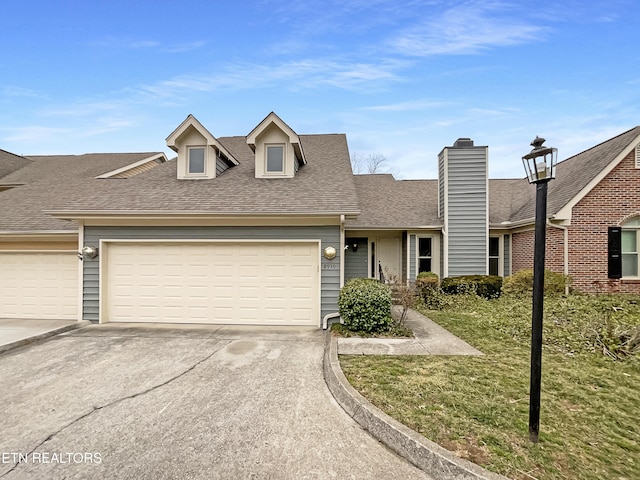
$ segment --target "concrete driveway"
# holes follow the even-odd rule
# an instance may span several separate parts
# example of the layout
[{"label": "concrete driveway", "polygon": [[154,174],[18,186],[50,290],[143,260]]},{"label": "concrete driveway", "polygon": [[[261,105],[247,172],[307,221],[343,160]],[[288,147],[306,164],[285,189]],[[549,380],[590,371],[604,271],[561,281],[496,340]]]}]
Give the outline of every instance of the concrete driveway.
[{"label": "concrete driveway", "polygon": [[426,479],[430,477],[384,447],[361,428],[337,405],[327,388],[322,375],[323,333],[316,329],[167,326],[93,325],[0,355],[0,479],[42,478],[57,479],[121,478],[126,479],[198,478],[251,479]]}]

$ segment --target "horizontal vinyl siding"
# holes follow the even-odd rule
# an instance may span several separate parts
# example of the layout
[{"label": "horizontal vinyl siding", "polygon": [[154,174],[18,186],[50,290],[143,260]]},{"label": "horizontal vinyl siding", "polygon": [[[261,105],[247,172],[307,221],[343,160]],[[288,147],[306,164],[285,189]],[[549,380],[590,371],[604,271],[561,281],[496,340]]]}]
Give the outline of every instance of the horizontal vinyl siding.
[{"label": "horizontal vinyl siding", "polygon": [[[337,256],[332,261],[321,256],[321,315],[336,312],[340,281],[340,268],[326,269],[326,265],[340,265],[340,226],[326,226],[324,227],[84,227],[84,245],[98,245],[101,239],[152,240],[175,240],[179,239],[190,240],[208,239],[217,240],[321,240],[321,250],[328,245],[336,248]],[[93,260],[86,260],[83,264],[84,273],[83,288],[83,319],[98,321],[99,303],[99,257]]]},{"label": "horizontal vinyl siding", "polygon": [[[345,282],[354,278],[368,278],[368,238],[364,237],[360,237],[358,238],[346,238],[346,244],[349,248],[345,252]],[[355,241],[358,245],[358,249],[354,253],[352,246]]]},{"label": "horizontal vinyl siding", "polygon": [[503,246],[503,256],[504,264],[503,262],[504,273],[504,277],[511,275],[510,269],[511,261],[511,235],[504,235],[503,237],[504,241]]},{"label": "horizontal vinyl siding", "polygon": [[486,150],[485,146],[476,148],[453,148],[448,151],[447,160],[447,208],[448,254],[448,276],[455,276],[473,274],[487,274],[487,238],[488,234],[487,215],[487,171]]},{"label": "horizontal vinyl siding", "polygon": [[409,235],[409,247],[408,251],[409,259],[409,281],[415,281],[417,276],[416,268],[417,260],[416,255],[417,247],[416,245],[417,239],[416,235]]},{"label": "horizontal vinyl siding", "polygon": [[227,162],[219,157],[217,157],[216,162],[216,175],[219,175],[228,169],[230,166]]}]

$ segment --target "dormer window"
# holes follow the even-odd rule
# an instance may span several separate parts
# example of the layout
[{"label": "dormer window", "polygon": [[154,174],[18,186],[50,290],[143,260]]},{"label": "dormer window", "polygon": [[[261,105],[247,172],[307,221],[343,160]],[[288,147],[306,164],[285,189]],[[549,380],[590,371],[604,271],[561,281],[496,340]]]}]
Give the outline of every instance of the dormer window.
[{"label": "dormer window", "polygon": [[188,175],[205,175],[205,147],[201,146],[197,146],[195,147],[188,147]]},{"label": "dormer window", "polygon": [[303,165],[307,164],[299,136],[272,111],[259,125],[252,130],[246,138],[247,143],[255,155],[255,178],[267,178],[276,179],[293,178]]},{"label": "dormer window", "polygon": [[284,174],[285,157],[285,147],[282,143],[277,145],[266,145],[266,173],[271,174]]},{"label": "dormer window", "polygon": [[178,179],[193,180],[201,180],[214,179],[219,174],[234,166],[239,164],[238,160],[232,155],[230,151],[215,138],[193,115],[189,115],[181,124],[167,139],[167,145],[178,154],[177,158],[176,173]]}]

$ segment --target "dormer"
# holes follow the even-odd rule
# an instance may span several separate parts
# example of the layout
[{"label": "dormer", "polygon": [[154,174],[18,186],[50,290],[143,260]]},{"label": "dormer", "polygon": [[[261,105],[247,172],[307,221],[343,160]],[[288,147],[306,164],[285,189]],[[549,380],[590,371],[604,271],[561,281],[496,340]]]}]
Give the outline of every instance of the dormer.
[{"label": "dormer", "polygon": [[272,111],[264,120],[247,135],[247,143],[255,154],[255,178],[292,178],[301,166],[306,163],[299,137],[292,129]]},{"label": "dormer", "polygon": [[218,174],[232,166],[240,164],[237,160],[191,113],[173,133],[168,136],[166,140],[168,147],[177,152],[177,179],[213,179]]}]

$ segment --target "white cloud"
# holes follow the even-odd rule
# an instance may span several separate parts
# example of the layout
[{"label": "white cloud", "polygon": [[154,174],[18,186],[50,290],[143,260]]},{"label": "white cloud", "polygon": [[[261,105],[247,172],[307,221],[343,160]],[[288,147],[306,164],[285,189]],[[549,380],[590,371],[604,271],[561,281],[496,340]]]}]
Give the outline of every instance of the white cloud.
[{"label": "white cloud", "polygon": [[417,26],[410,28],[394,38],[389,42],[395,51],[404,55],[421,57],[426,56],[448,54],[473,54],[492,47],[515,45],[529,42],[539,39],[544,31],[548,28],[521,20],[521,15],[504,15],[510,9],[504,3],[474,1],[462,3],[453,7]]}]

